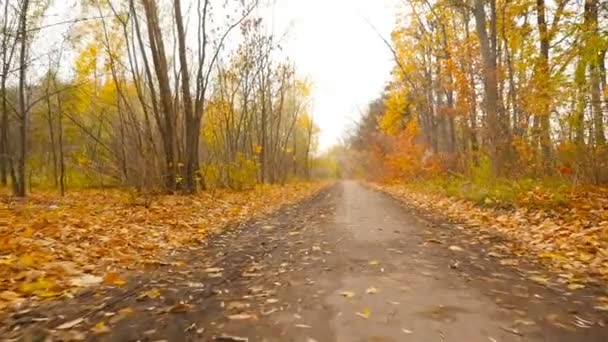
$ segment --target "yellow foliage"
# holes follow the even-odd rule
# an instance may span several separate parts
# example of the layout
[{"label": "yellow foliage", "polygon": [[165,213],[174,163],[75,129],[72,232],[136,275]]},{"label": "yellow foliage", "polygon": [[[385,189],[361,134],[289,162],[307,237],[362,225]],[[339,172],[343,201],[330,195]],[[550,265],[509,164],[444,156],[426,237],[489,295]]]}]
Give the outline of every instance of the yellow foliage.
[{"label": "yellow foliage", "polygon": [[379,124],[382,131],[390,135],[395,135],[399,133],[403,127],[402,125],[407,104],[406,93],[398,88],[396,89],[391,89],[385,102],[386,109],[385,113],[381,118]]}]

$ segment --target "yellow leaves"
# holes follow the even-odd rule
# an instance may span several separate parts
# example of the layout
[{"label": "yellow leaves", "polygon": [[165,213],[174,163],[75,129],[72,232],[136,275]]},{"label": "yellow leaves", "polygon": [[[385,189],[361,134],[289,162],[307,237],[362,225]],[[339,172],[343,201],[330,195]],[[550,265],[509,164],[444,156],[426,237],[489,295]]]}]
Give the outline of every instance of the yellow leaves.
[{"label": "yellow leaves", "polygon": [[40,277],[36,281],[23,283],[19,286],[19,291],[26,295],[34,295],[39,297],[44,298],[56,297],[61,295],[59,289],[54,281]]},{"label": "yellow leaves", "polygon": [[[569,190],[566,194],[548,191],[537,186],[529,191],[517,191],[519,198],[511,202],[514,208],[506,213],[503,208],[481,207],[470,201],[464,201],[428,191],[428,184],[424,190],[408,185],[376,186],[381,190],[387,191],[420,208],[436,212],[440,212],[456,220],[472,226],[471,231],[476,233],[481,227],[508,237],[514,243],[510,245],[492,245],[493,249],[501,252],[492,252],[487,255],[499,258],[498,263],[504,266],[517,267],[526,263],[517,256],[539,260],[557,276],[555,284],[562,283],[568,290],[575,291],[585,287],[585,280],[589,278],[599,278],[598,280],[608,281],[608,242],[605,222],[608,217],[608,212],[604,207],[605,190],[598,188],[592,190],[578,191]],[[544,275],[534,274],[529,279],[543,286],[550,284],[550,278]],[[559,206],[554,204],[556,196],[564,196]]]},{"label": "yellow leaves", "polygon": [[371,314],[371,310],[368,308],[364,308],[363,312],[356,312],[356,315],[366,319],[370,318]]},{"label": "yellow leaves", "polygon": [[[195,245],[210,232],[219,230],[227,224],[238,223],[255,216],[271,212],[283,204],[292,203],[317,191],[323,185],[311,183],[257,187],[245,192],[236,192],[216,190],[213,196],[207,193],[191,196],[157,196],[145,206],[137,205],[139,198],[120,191],[94,191],[70,192],[63,198],[53,195],[34,194],[27,202],[18,204],[4,215],[0,227],[0,303],[10,303],[30,297],[51,298],[73,293],[85,287],[93,287],[100,284],[115,286],[125,285],[126,281],[122,276],[126,269],[153,267],[164,265],[183,266],[183,261],[166,261],[165,256],[176,248]],[[162,295],[158,289],[151,289],[142,295],[147,299],[158,299]]]},{"label": "yellow leaves", "polygon": [[541,285],[545,285],[545,286],[549,284],[549,279],[541,276],[535,275],[533,276],[527,277],[531,280]]},{"label": "yellow leaves", "polygon": [[395,89],[391,89],[385,101],[386,108],[385,113],[381,118],[379,124],[381,130],[387,134],[392,135],[398,134],[404,126],[404,116],[407,105],[406,92],[399,88]]},{"label": "yellow leaves", "polygon": [[91,42],[82,50],[76,59],[75,64],[76,76],[78,80],[88,79],[96,70],[99,56],[99,47],[95,42]]},{"label": "yellow leaves", "polygon": [[28,268],[34,265],[35,264],[35,260],[33,256],[29,254],[25,254],[21,256],[18,261],[19,266],[20,266],[24,268]]},{"label": "yellow leaves", "polygon": [[17,293],[12,291],[2,291],[4,292],[0,292],[0,300],[6,301],[9,302],[13,302],[18,300],[22,297]]},{"label": "yellow leaves", "polygon": [[146,299],[144,298],[152,299],[156,299],[160,297],[162,295],[159,289],[155,288],[150,290],[149,290],[142,294],[139,298]]},{"label": "yellow leaves", "polygon": [[111,331],[109,327],[103,322],[100,322],[91,328],[91,332],[95,335],[100,335],[109,333]]}]

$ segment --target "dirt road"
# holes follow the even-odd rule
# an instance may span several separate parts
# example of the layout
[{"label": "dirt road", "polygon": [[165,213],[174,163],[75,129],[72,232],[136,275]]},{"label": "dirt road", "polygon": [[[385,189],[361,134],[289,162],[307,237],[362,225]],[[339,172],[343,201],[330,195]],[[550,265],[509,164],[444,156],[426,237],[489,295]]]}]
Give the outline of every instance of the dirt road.
[{"label": "dirt road", "polygon": [[174,253],[173,262],[133,275],[124,287],[95,289],[77,298],[36,308],[3,318],[1,336],[11,338],[42,338],[129,341],[320,341],[608,341],[607,316],[593,310],[591,297],[601,289],[590,289],[572,294],[558,286],[546,286],[529,280],[529,274],[499,264],[469,235],[440,220],[427,221],[387,196],[368,189],[354,182],[342,182],[303,204],[282,210],[274,216],[231,229],[208,240],[204,246]]}]

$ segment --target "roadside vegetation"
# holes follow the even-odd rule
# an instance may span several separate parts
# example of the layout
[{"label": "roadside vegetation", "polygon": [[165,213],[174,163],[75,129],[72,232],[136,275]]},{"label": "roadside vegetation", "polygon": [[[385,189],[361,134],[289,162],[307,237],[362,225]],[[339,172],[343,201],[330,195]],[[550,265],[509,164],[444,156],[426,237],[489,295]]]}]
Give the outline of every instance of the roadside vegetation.
[{"label": "roadside vegetation", "polygon": [[409,0],[404,3],[392,36],[385,41],[396,59],[392,79],[379,99],[371,103],[348,140],[349,156],[341,165],[345,173],[378,183],[377,187],[418,206],[470,223],[473,230],[493,229],[516,241],[534,258],[544,260],[571,279],[573,273],[606,282],[608,249],[608,147],[606,143],[608,116],[608,91],[605,67],[608,48],[608,8],[605,3],[595,0],[578,1],[445,1]]}]

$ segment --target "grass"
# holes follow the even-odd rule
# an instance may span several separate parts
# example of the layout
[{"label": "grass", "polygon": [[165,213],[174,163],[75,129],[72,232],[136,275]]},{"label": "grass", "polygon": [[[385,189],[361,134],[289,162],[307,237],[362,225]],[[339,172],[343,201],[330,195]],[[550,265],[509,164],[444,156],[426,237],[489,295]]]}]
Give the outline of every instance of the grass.
[{"label": "grass", "polygon": [[591,190],[586,187],[573,185],[570,181],[560,178],[553,178],[535,179],[527,178],[515,180],[495,177],[488,162],[482,161],[479,166],[472,168],[467,176],[443,176],[409,183],[407,187],[414,191],[429,192],[442,195],[446,195],[453,198],[471,201],[481,206],[511,208],[517,206],[533,208],[552,208],[568,206],[581,192]]}]

